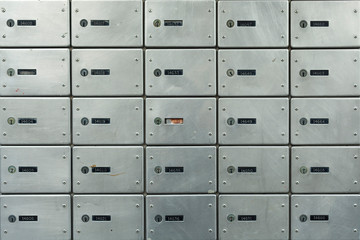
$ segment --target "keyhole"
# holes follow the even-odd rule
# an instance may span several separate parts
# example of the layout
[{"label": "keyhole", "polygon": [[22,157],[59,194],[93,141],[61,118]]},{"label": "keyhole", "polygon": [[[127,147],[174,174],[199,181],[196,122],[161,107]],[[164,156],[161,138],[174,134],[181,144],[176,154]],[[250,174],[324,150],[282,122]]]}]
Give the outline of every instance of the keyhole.
[{"label": "keyhole", "polygon": [[235,216],[232,214],[231,214],[227,216],[227,220],[230,222],[233,222],[235,220]]},{"label": "keyhole", "polygon": [[90,219],[88,215],[83,215],[82,218],[81,218],[83,222],[88,222]]},{"label": "keyhole", "polygon": [[227,168],[227,172],[231,174],[235,172],[235,167],[234,166],[230,166]]},{"label": "keyhole", "polygon": [[162,167],[160,166],[156,166],[154,170],[156,172],[154,173],[160,174],[162,171]]},{"label": "keyhole", "polygon": [[15,118],[11,117],[7,119],[8,124],[10,125],[14,125],[15,123]]},{"label": "keyhole", "polygon": [[89,172],[89,168],[86,166],[85,166],[81,168],[81,172],[84,174],[87,174]]},{"label": "keyhole", "polygon": [[227,124],[231,126],[235,124],[235,119],[233,118],[228,118],[227,120]]},{"label": "keyhole", "polygon": [[162,122],[162,121],[160,117],[156,117],[154,120],[154,122],[156,125],[160,125]]},{"label": "keyhole", "polygon": [[301,223],[302,222],[306,222],[307,220],[307,216],[303,214],[303,216],[302,214],[299,218]]},{"label": "keyhole", "polygon": [[85,117],[81,119],[81,124],[85,126],[88,125],[89,121],[88,118]]},{"label": "keyhole", "polygon": [[9,173],[15,173],[16,171],[16,167],[14,166],[9,166],[8,169]]},{"label": "keyhole", "polygon": [[309,171],[308,170],[307,167],[303,166],[300,168],[300,173],[305,174]]},{"label": "keyhole", "polygon": [[302,69],[302,71],[301,69],[299,73],[301,77],[306,77],[307,75],[307,71],[304,69]]},{"label": "keyhole", "polygon": [[156,222],[160,223],[162,220],[162,216],[160,215],[156,215],[155,218],[154,218]]},{"label": "keyhole", "polygon": [[154,20],[153,25],[156,27],[160,27],[161,25],[161,21],[159,19],[155,19],[157,20]]},{"label": "keyhole", "polygon": [[300,27],[302,28],[306,28],[308,24],[307,21],[303,20],[301,21],[300,22]]},{"label": "keyhole", "polygon": [[306,125],[307,123],[307,119],[305,118],[301,118],[300,121],[299,121],[301,125]]},{"label": "keyhole", "polygon": [[15,75],[15,70],[11,68],[10,67],[7,71],[7,75],[11,77]]},{"label": "keyhole", "polygon": [[7,25],[8,27],[12,27],[16,24],[15,23],[13,19],[9,19],[8,21],[7,19]]},{"label": "keyhole", "polygon": [[228,74],[226,75],[230,77],[234,76],[234,72],[235,73],[233,69],[228,69],[226,73]]},{"label": "keyhole", "polygon": [[160,69],[155,69],[154,71],[154,75],[157,77],[160,77],[162,73]]},{"label": "keyhole", "polygon": [[88,21],[86,19],[82,19],[80,22],[80,26],[85,27],[88,25]]},{"label": "keyhole", "polygon": [[228,26],[226,27],[232,28],[234,25],[234,21],[232,20],[228,20],[226,24]]},{"label": "keyhole", "polygon": [[88,70],[86,69],[82,69],[80,72],[81,76],[85,77],[86,76],[88,75]]},{"label": "keyhole", "polygon": [[12,215],[11,214],[8,218],[9,222],[12,223],[16,222],[16,216]]}]

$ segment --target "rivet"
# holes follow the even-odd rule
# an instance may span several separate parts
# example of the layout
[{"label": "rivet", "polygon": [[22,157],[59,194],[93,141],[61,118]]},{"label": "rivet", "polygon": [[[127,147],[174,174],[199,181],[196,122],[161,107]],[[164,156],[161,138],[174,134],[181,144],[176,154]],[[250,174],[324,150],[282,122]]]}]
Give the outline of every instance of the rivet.
[{"label": "rivet", "polygon": [[65,9],[64,8],[60,11],[65,12]]},{"label": "rivet", "polygon": [[354,107],[355,112],[358,108],[356,107]]},{"label": "rivet", "polygon": [[212,204],[207,205],[210,207],[212,207]]},{"label": "rivet", "polygon": [[357,86],[357,84],[354,84],[355,89]]},{"label": "rivet", "polygon": [[61,182],[65,185],[66,183],[66,181]]},{"label": "rivet", "polygon": [[212,155],[208,155],[208,158],[211,159],[212,159]]},{"label": "rivet", "polygon": [[284,111],[285,109],[285,107],[282,107],[281,110]]},{"label": "rivet", "polygon": [[298,108],[295,108],[295,111],[298,111]]},{"label": "rivet", "polygon": [[148,134],[151,136],[153,136],[153,133],[151,132]]},{"label": "rivet", "polygon": [[66,87],[66,85],[64,84],[62,84],[62,87]]},{"label": "rivet", "polygon": [[357,184],[359,182],[355,181],[354,180],[354,184]]},{"label": "rivet", "polygon": [[140,185],[140,181],[139,181],[134,182],[138,185],[139,183]]},{"label": "rivet", "polygon": [[225,208],[226,208],[226,204],[223,204],[222,207]]},{"label": "rivet", "polygon": [[357,9],[354,9],[354,13],[357,13]]},{"label": "rivet", "polygon": [[285,207],[285,204],[282,204],[281,207]]},{"label": "rivet", "polygon": [[295,232],[298,233],[300,231],[297,229],[295,229]]},{"label": "rivet", "polygon": [[222,111],[226,111],[226,108],[222,108]]},{"label": "rivet", "polygon": [[2,12],[5,13],[6,11],[6,9],[4,8],[2,8]]},{"label": "rivet", "polygon": [[82,206],[79,204],[77,204],[77,208],[80,208]]},{"label": "rivet", "polygon": [[281,135],[284,136],[285,136],[285,132],[281,132]]},{"label": "rivet", "polygon": [[208,38],[211,38],[211,35],[208,35]]},{"label": "rivet", "polygon": [[68,231],[65,229],[63,229],[63,233],[66,233]]},{"label": "rivet", "polygon": [[[359,157],[356,155],[354,155],[354,159],[357,159]],[[4,155],[4,157],[5,157],[5,156]]]},{"label": "rivet", "polygon": [[[2,157],[5,159],[7,159],[7,156],[5,155]],[[355,156],[356,156],[356,155],[355,154]]]},{"label": "rivet", "polygon": [[153,204],[150,204],[150,208],[153,208]]},{"label": "rivet", "polygon": [[152,181],[150,181],[150,184],[153,185],[155,183]]},{"label": "rivet", "polygon": [[76,108],[76,111],[79,111],[80,109],[81,108]]},{"label": "rivet", "polygon": [[280,182],[283,184],[285,184],[285,181]]},{"label": "rivet", "polygon": [[227,182],[225,181],[223,181],[223,183],[225,186]]},{"label": "rivet", "polygon": [[208,12],[211,13],[211,9],[209,9]]},{"label": "rivet", "polygon": [[80,156],[75,157],[78,159],[80,159]]},{"label": "rivet", "polygon": [[152,9],[147,10],[151,13],[152,11]]},{"label": "rivet", "polygon": [[221,157],[225,160],[227,157],[225,156]]},{"label": "rivet", "polygon": [[7,183],[7,181],[5,181],[2,183],[6,185]]},{"label": "rivet", "polygon": [[136,204],[136,208],[139,208],[141,206],[138,204]]},{"label": "rivet", "polygon": [[150,229],[150,233],[154,233],[154,230],[152,229]]},{"label": "rivet", "polygon": [[299,37],[297,36],[295,36],[295,39],[299,39]]},{"label": "rivet", "polygon": [[135,38],[138,38],[138,35],[135,35]]},{"label": "rivet", "polygon": [[284,87],[286,85],[282,84],[281,83],[281,87]]},{"label": "rivet", "polygon": [[298,12],[298,10],[295,10],[296,15]]},{"label": "rivet", "polygon": [[300,86],[296,84],[295,87],[296,88],[298,88]]},{"label": "rivet", "polygon": [[299,156],[294,156],[296,157],[294,158],[298,160],[299,158]]},{"label": "rivet", "polygon": [[222,13],[225,13],[225,10],[222,10]]},{"label": "rivet", "polygon": [[78,59],[77,57],[76,62],[79,62],[79,58]]},{"label": "rivet", "polygon": [[77,233],[80,233],[82,231],[78,230],[77,229]]},{"label": "rivet", "polygon": [[6,108],[4,107],[1,109],[4,111],[6,111]]},{"label": "rivet", "polygon": [[152,38],[152,35],[149,35],[149,38]]},{"label": "rivet", "polygon": [[210,136],[212,136],[212,133],[210,132],[207,134]]},{"label": "rivet", "polygon": [[355,34],[354,39],[357,39],[357,35],[356,36]]},{"label": "rivet", "polygon": [[352,205],[355,207],[357,207],[357,204]]},{"label": "rivet", "polygon": [[79,9],[75,9],[76,14],[78,11],[79,13]]},{"label": "rivet", "polygon": [[66,109],[63,105],[62,110],[66,110]]},{"label": "rivet", "polygon": [[77,38],[79,38],[79,35],[74,36]]},{"label": "rivet", "polygon": [[224,88],[227,86],[225,84],[221,86]]},{"label": "rivet", "polygon": [[5,132],[4,131],[3,136],[6,136],[8,134]]},{"label": "rivet", "polygon": [[285,229],[283,229],[280,231],[284,233],[285,231]]},{"label": "rivet", "polygon": [[224,234],[225,233],[228,231],[225,229],[222,230]]},{"label": "rivet", "polygon": [[66,159],[66,155],[63,155],[62,158],[65,159]]},{"label": "rivet", "polygon": [[5,33],[3,36],[2,34],[2,38],[6,38],[6,37]]},{"label": "rivet", "polygon": [[136,159],[139,159],[140,158],[139,155],[136,155]]},{"label": "rivet", "polygon": [[5,204],[2,206],[5,208],[7,208],[7,205]]},{"label": "rivet", "polygon": [[226,136],[226,133],[224,132],[221,134],[224,136]]},{"label": "rivet", "polygon": [[285,155],[282,155],[281,158],[284,159],[285,159]]},{"label": "rivet", "polygon": [[212,84],[208,84],[208,87],[212,87]]},{"label": "rivet", "polygon": [[210,62],[213,60],[209,59],[207,60]]},{"label": "rivet", "polygon": [[283,35],[281,35],[281,38],[285,38],[285,36]]},{"label": "rivet", "polygon": [[63,208],[66,208],[66,204],[62,204]]},{"label": "rivet", "polygon": [[4,233],[7,234],[8,233],[7,230],[4,230]]},{"label": "rivet", "polygon": [[357,132],[353,132],[355,133],[352,135],[357,136]]},{"label": "rivet", "polygon": [[295,204],[296,209],[299,205],[297,204]]},{"label": "rivet", "polygon": [[150,156],[151,161],[153,158],[153,156]]},{"label": "rivet", "polygon": [[352,230],[355,232],[357,232],[357,229]]},{"label": "rivet", "polygon": [[66,136],[66,133],[64,132],[61,134],[64,136]]},{"label": "rivet", "polygon": [[2,62],[5,62],[6,60],[7,59],[2,59]]},{"label": "rivet", "polygon": [[77,181],[77,185],[80,185],[80,181]]},{"label": "rivet", "polygon": [[221,37],[224,39],[227,37],[223,36]]},{"label": "rivet", "polygon": [[299,181],[296,181],[297,186],[299,183]]},{"label": "rivet", "polygon": [[357,59],[354,59],[354,62],[357,62]]},{"label": "rivet", "polygon": [[212,107],[208,107],[209,112],[211,109],[212,111]]},{"label": "rivet", "polygon": [[210,233],[214,231],[211,229],[208,230]]},{"label": "rivet", "polygon": [[141,231],[138,229],[136,229],[136,233],[139,233]]},{"label": "rivet", "polygon": [[212,181],[209,181],[210,186],[212,183]]}]

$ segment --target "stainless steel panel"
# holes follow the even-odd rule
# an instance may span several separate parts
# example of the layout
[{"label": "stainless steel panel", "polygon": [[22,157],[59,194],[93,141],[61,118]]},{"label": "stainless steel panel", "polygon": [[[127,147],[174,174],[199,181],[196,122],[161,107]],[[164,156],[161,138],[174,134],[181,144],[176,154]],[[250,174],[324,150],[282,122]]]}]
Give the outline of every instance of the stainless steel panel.
[{"label": "stainless steel panel", "polygon": [[288,46],[289,30],[288,31],[289,5],[287,1],[219,1],[218,6],[218,43],[220,47],[284,47]]},{"label": "stainless steel panel", "polygon": [[216,98],[189,98],[185,99],[181,98],[148,98],[146,101],[146,143],[150,145],[153,144],[162,144],[166,145],[177,144],[216,144]]},{"label": "stainless steel panel", "polygon": [[193,239],[200,240],[216,240],[216,195],[163,195],[161,196],[151,195],[146,196],[146,213],[147,219],[146,223],[147,235],[147,239],[168,240],[168,239],[175,240]]},{"label": "stainless steel panel", "polygon": [[360,96],[360,90],[360,65],[358,60],[360,59],[360,50],[296,50],[291,52],[291,59],[292,63],[291,74],[292,83],[291,88],[291,94],[294,96]]},{"label": "stainless steel panel", "polygon": [[143,195],[75,195],[73,199],[73,225],[74,239],[79,240],[99,239],[114,240],[139,240],[143,239],[144,229],[144,200]]},{"label": "stainless steel panel", "polygon": [[219,195],[219,239],[223,240],[246,239],[258,240],[281,239],[289,239],[289,195]]},{"label": "stainless steel panel", "polygon": [[48,96],[52,95],[57,96],[61,96],[70,95],[70,53],[68,49],[0,49],[1,64],[0,79],[0,96],[44,96],[44,95]]},{"label": "stainless steel panel", "polygon": [[141,49],[76,49],[72,51],[72,91],[74,96],[141,96],[143,93],[143,53]]},{"label": "stainless steel panel", "polygon": [[66,193],[71,191],[71,156],[70,147],[46,147],[42,146],[30,147],[9,147],[1,146],[0,151],[1,159],[0,163],[1,177],[1,192],[6,193]]},{"label": "stainless steel panel", "polygon": [[289,80],[288,50],[277,50],[219,50],[219,85],[218,87],[220,96],[287,96]]},{"label": "stainless steel panel", "polygon": [[143,15],[142,0],[104,0],[100,1],[88,0],[72,0],[72,46],[105,46],[109,47],[114,46],[121,46],[125,47],[136,46],[142,46],[143,39],[142,36],[143,29],[142,25],[143,21]]},{"label": "stainless steel panel", "polygon": [[176,49],[168,50],[146,50],[146,92],[147,96],[161,95],[164,96],[211,96],[216,94],[216,52],[212,49]]},{"label": "stainless steel panel", "polygon": [[216,43],[216,36],[215,25],[216,19],[215,14],[216,8],[216,4],[214,0],[180,0],[176,1],[156,0],[145,0],[145,46],[159,46],[163,47],[176,46],[189,46],[198,47],[202,46],[213,47]]},{"label": "stainless steel panel", "polygon": [[294,147],[292,150],[292,171],[292,191],[296,193],[360,193],[360,185],[358,184],[360,180],[360,160],[358,156],[360,155],[360,147]]},{"label": "stainless steel panel", "polygon": [[[6,195],[2,195],[1,197],[1,239],[8,240],[30,239],[43,240],[71,240],[71,204],[69,195]],[[9,222],[14,220],[16,222]]]},{"label": "stainless steel panel", "polygon": [[3,144],[69,144],[71,132],[70,129],[70,98],[0,98],[1,111],[0,112],[0,133],[1,131],[0,142]]},{"label": "stainless steel panel", "polygon": [[292,106],[291,115],[291,143],[293,144],[359,144],[360,140],[359,136],[360,130],[360,113],[359,109],[360,103],[360,98],[323,98],[321,99],[310,98],[306,99],[292,99],[291,106]]},{"label": "stainless steel panel", "polygon": [[73,191],[76,193],[128,193],[143,192],[143,147],[73,147]]},{"label": "stainless steel panel", "polygon": [[287,193],[289,190],[289,147],[219,147],[219,192],[224,193],[281,193],[279,192]]},{"label": "stainless steel panel", "polygon": [[2,26],[0,34],[2,36],[0,39],[0,47],[9,46],[23,47],[48,46],[69,46],[70,42],[69,4],[69,0],[2,0],[0,4],[1,13],[0,18],[0,25]]},{"label": "stainless steel panel", "polygon": [[287,98],[279,98],[263,99],[257,98],[229,99],[223,98],[219,100],[219,143],[231,145],[240,144],[287,144],[289,136],[289,103]]},{"label": "stainless steel panel", "polygon": [[146,172],[147,179],[146,184],[148,193],[216,193],[216,147],[148,147],[146,150]]},{"label": "stainless steel panel", "polygon": [[[360,195],[293,195],[291,199],[291,223],[292,239],[301,239],[306,240],[310,239],[315,240],[327,240],[331,239],[344,240],[356,240],[360,238],[359,232],[360,224],[360,208],[358,207],[360,203]],[[327,216],[329,220],[323,220]]]},{"label": "stainless steel panel", "polygon": [[291,1],[291,43],[292,47],[316,47],[320,48],[329,47],[360,47],[360,16],[358,12],[360,8],[360,1]]},{"label": "stainless steel panel", "polygon": [[73,98],[73,144],[143,144],[143,98],[88,98]]}]

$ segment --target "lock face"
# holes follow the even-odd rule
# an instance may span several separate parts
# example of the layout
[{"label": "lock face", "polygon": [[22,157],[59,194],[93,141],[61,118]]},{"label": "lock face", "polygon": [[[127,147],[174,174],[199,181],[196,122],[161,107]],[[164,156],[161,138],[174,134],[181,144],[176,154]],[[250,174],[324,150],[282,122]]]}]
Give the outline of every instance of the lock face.
[{"label": "lock face", "polygon": [[[74,195],[73,200],[73,226],[74,238],[79,239],[89,239],[94,238],[98,239],[105,238],[108,240],[121,240],[138,239],[139,235],[143,235],[144,231],[144,197],[141,195],[120,195],[108,194],[106,195]],[[82,219],[86,215],[86,222]],[[81,228],[81,231],[76,231]],[[120,229],[119,226],[123,226]],[[153,218],[152,220],[156,223]]]},{"label": "lock face", "polygon": [[307,220],[307,216],[305,215],[301,215],[299,218],[300,222],[306,222]]},{"label": "lock face", "polygon": [[11,117],[7,119],[8,124],[10,125],[14,125],[16,121],[15,118]]},{"label": "lock face", "polygon": [[231,222],[235,221],[235,215],[231,214],[230,213],[227,217],[227,219],[230,223]]},{"label": "lock face", "polygon": [[300,173],[305,174],[308,172],[308,171],[307,167],[303,166],[301,167],[300,168]]},{"label": "lock face", "polygon": [[300,27],[302,28],[306,28],[308,24],[307,21],[303,20],[301,21],[300,22]]},{"label": "lock face", "polygon": [[7,71],[7,75],[10,77],[14,76],[15,74],[15,70],[13,68],[9,68]]},{"label": "lock face", "polygon": [[85,223],[89,221],[90,219],[91,218],[87,215],[83,215],[81,218],[81,220]]},{"label": "lock face", "polygon": [[16,216],[12,215],[11,214],[8,218],[9,222],[12,223],[16,222]]},{"label": "lock face", "polygon": [[83,69],[80,71],[80,75],[84,77],[86,77],[88,74],[88,70],[87,69]]},{"label": "lock face", "polygon": [[234,27],[235,24],[233,20],[228,20],[226,24],[227,26],[227,27],[231,28]]},{"label": "lock face", "polygon": [[154,75],[157,77],[160,77],[162,73],[160,69],[155,69],[154,71]]},{"label": "lock face", "polygon": [[226,73],[228,77],[233,77],[235,73],[233,69],[228,69]]},{"label": "lock face", "polygon": [[81,168],[81,172],[84,174],[90,173],[89,172],[89,168],[85,166]]},{"label": "lock face", "polygon": [[10,27],[14,27],[15,23],[13,19],[9,19],[8,21],[7,19],[7,26]]},{"label": "lock face", "polygon": [[13,166],[9,166],[8,168],[8,172],[11,173],[15,173],[16,171],[16,167],[12,165]]},{"label": "lock face", "polygon": [[299,121],[301,125],[306,125],[308,121],[307,120],[306,118],[301,118]]},{"label": "lock face", "polygon": [[155,219],[155,222],[159,222],[157,223],[162,222],[162,216],[160,215],[156,215],[154,219]]},{"label": "lock face", "polygon": [[80,22],[80,26],[82,27],[86,27],[88,25],[88,21],[86,19],[82,19]]},{"label": "lock face", "polygon": [[85,126],[88,125],[89,122],[88,118],[82,118],[81,120],[81,124]]},{"label": "lock face", "polygon": [[230,174],[234,173],[235,171],[235,167],[234,166],[230,166],[227,168],[227,172]]},{"label": "lock face", "polygon": [[156,166],[155,169],[155,173],[160,174],[162,172],[162,168],[160,166]]},{"label": "lock face", "polygon": [[157,20],[154,20],[153,25],[156,27],[160,27],[161,25],[161,21],[159,19],[155,19]]},{"label": "lock face", "polygon": [[301,69],[303,70],[300,70],[299,75],[302,77],[306,77],[308,74],[306,70],[305,69]]},{"label": "lock face", "polygon": [[227,124],[231,126],[235,124],[235,119],[233,118],[228,118],[227,120]]}]

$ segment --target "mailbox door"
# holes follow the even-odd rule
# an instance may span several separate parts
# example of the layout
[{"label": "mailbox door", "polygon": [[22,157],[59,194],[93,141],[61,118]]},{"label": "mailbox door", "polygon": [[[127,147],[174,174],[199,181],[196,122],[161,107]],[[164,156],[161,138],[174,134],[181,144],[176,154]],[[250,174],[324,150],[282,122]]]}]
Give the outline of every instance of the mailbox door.
[{"label": "mailbox door", "polygon": [[288,98],[283,98],[261,99],[260,98],[230,99],[223,98],[219,100],[219,140],[220,144],[234,145],[239,144],[249,145],[254,144],[287,144],[289,135],[288,131],[289,127],[289,117]]},{"label": "mailbox door", "polygon": [[124,193],[143,192],[143,147],[73,147],[73,191],[77,193]]},{"label": "mailbox door", "polygon": [[143,27],[142,26],[143,21],[142,0],[105,0],[100,1],[86,0],[72,0],[72,46],[111,47],[129,47],[142,46],[143,41],[142,36]]},{"label": "mailbox door", "polygon": [[0,65],[2,70],[0,72],[0,96],[47,96],[51,95],[56,96],[65,96],[70,94],[70,54],[68,49],[0,49],[0,55],[3,60]]},{"label": "mailbox door", "polygon": [[288,63],[288,50],[282,49],[284,50],[219,50],[219,85],[218,87],[220,96],[287,96],[289,80],[288,72],[289,68]]},{"label": "mailbox door", "polygon": [[219,147],[219,192],[224,193],[268,193],[272,192],[276,193],[289,191],[289,148],[284,146],[285,147]]},{"label": "mailbox door", "polygon": [[74,144],[143,144],[143,99],[139,98],[85,98],[73,98],[73,140]]},{"label": "mailbox door", "polygon": [[146,94],[149,96],[190,96],[214,96],[216,93],[216,54],[215,50],[209,49],[187,49],[165,50],[161,49],[155,50],[146,50]]},{"label": "mailbox door", "polygon": [[146,141],[148,145],[159,144],[169,145],[174,144],[206,144],[208,145],[216,143],[216,102],[215,98],[189,98],[185,99],[177,98],[149,98],[145,101],[147,106],[146,113],[146,127],[147,131],[146,136]]},{"label": "mailbox door", "polygon": [[3,144],[70,144],[70,98],[0,98],[0,103],[1,107],[0,118],[1,123],[0,126],[0,142]]},{"label": "mailbox door", "polygon": [[144,229],[144,199],[142,195],[75,195],[73,199],[73,225],[74,239],[79,240],[99,239],[114,240],[139,240],[143,239]]},{"label": "mailbox door", "polygon": [[292,144],[359,144],[360,122],[360,114],[359,110],[360,102],[360,98],[323,98],[321,99],[310,98],[306,99],[292,99],[291,136]]},{"label": "mailbox door", "polygon": [[76,49],[72,51],[72,87],[74,96],[141,96],[143,93],[143,53],[141,49]]}]

